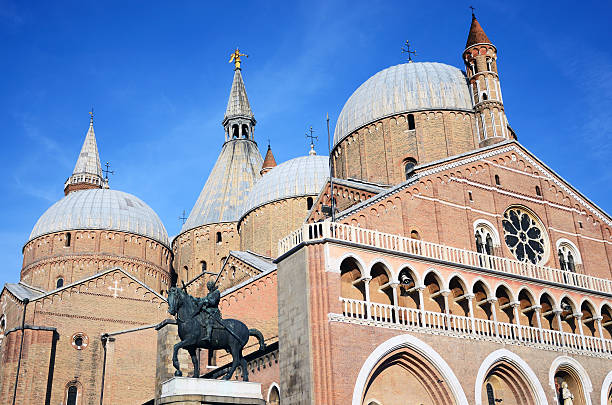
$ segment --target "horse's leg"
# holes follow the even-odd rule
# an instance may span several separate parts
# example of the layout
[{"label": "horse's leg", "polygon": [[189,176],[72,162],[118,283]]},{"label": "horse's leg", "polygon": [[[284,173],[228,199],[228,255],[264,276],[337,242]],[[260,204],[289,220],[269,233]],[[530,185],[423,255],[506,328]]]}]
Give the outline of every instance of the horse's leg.
[{"label": "horse's leg", "polygon": [[239,350],[236,350],[237,343],[235,340],[231,341],[230,342],[230,346],[232,358],[232,365],[230,369],[227,374],[222,378],[225,380],[229,380],[232,376],[238,366],[240,362],[240,360],[241,354]]},{"label": "horse's leg", "polygon": [[243,370],[242,377],[243,381],[248,382],[248,375],[247,362],[245,358],[241,355],[240,358],[241,365]]},{"label": "horse's leg", "polygon": [[174,366],[176,370],[174,374],[174,375],[178,377],[182,376],[182,372],[180,370],[180,364],[178,358],[178,350],[183,347],[184,342],[180,342],[174,345],[173,354],[173,366]]},{"label": "horse's leg", "polygon": [[195,378],[199,378],[200,376],[200,368],[199,359],[197,353],[197,349],[193,346],[188,349],[189,354],[190,354],[194,369],[194,372],[193,377]]}]

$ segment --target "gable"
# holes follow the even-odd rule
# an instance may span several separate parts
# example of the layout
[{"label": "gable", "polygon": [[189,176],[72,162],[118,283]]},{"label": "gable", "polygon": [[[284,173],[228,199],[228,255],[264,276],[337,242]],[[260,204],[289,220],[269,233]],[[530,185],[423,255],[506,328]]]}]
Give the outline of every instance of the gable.
[{"label": "gable", "polygon": [[609,216],[517,143],[511,141],[417,168],[413,177],[401,184],[345,211],[338,216],[340,222],[399,235],[413,235],[424,240],[449,246],[475,251],[474,231],[477,222],[489,223],[498,241],[497,254],[513,259],[514,255],[504,243],[503,215],[511,206],[518,206],[534,214],[545,232],[545,251],[538,264],[562,268],[556,252],[561,243],[572,245],[586,273],[597,277],[610,278],[612,274],[608,257],[612,254],[611,221]]}]

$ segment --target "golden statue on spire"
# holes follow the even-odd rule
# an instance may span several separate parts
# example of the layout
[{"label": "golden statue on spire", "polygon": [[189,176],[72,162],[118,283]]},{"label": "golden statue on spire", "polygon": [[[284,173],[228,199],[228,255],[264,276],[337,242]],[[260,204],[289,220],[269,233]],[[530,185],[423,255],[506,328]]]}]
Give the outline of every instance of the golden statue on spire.
[{"label": "golden statue on spire", "polygon": [[236,49],[231,55],[229,62],[230,63],[233,61],[235,65],[235,70],[240,69],[241,69],[241,56],[244,56],[248,58],[248,56],[249,55],[240,53],[239,49],[237,47]]}]

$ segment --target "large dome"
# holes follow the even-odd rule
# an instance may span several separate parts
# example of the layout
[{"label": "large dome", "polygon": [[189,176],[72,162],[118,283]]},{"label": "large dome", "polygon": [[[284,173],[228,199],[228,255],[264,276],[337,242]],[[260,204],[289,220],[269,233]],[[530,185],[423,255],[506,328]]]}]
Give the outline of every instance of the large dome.
[{"label": "large dome", "polygon": [[30,235],[29,241],[46,234],[71,230],[112,230],[141,235],[159,242],[169,247],[167,232],[157,214],[146,204],[142,200],[128,193],[109,189],[89,189],[72,192],[54,204],[39,218]]},{"label": "large dome", "polygon": [[317,195],[329,177],[329,161],[327,156],[310,155],[292,159],[277,166],[272,169],[256,182],[251,191],[244,206],[243,217],[252,210],[267,203],[274,201],[293,197],[297,197],[311,195]]},{"label": "large dome", "polygon": [[425,62],[423,63],[409,63],[392,66],[377,73],[361,85],[351,96],[345,104],[338,118],[334,134],[334,146],[351,133],[365,125],[385,117],[412,111],[427,110],[472,110],[473,106],[466,77],[462,71],[446,64]]}]

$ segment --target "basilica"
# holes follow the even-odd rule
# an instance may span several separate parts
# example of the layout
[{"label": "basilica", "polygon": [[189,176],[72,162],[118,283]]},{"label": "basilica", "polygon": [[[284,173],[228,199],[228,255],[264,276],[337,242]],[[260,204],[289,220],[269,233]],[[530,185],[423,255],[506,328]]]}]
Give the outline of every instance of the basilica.
[{"label": "basilica", "polygon": [[[261,383],[263,399],[269,404],[356,405],[612,405],[612,218],[523,146],[505,113],[497,49],[473,14],[465,48],[456,52],[466,70],[440,63],[411,61],[376,72],[350,95],[336,121],[330,157],[317,155],[313,148],[302,156],[277,164],[270,145],[263,155],[257,143],[255,116],[248,99],[238,49],[234,54],[233,80],[218,142],[221,151],[180,233],[170,239],[158,215],[137,196],[110,188],[102,172],[92,116],[74,170],[64,184],[64,196],[39,217],[23,247],[23,263],[18,282],[5,284],[0,294],[0,402],[8,404],[160,404],[160,384],[173,376],[172,347],[178,340],[176,323],[168,313],[167,290],[180,285],[194,296],[203,296],[207,281],[215,280],[221,293],[219,308],[224,318],[236,318],[263,333],[265,349],[252,337],[244,351],[250,380]],[[200,351],[200,377],[217,379],[227,372],[232,357],[222,351]],[[181,367],[193,375],[188,353],[180,353]]]}]

